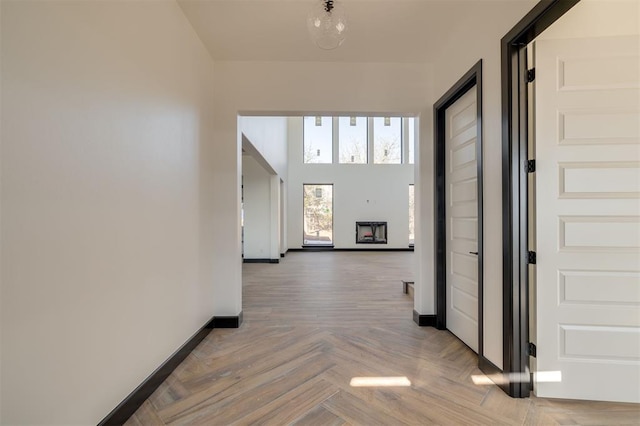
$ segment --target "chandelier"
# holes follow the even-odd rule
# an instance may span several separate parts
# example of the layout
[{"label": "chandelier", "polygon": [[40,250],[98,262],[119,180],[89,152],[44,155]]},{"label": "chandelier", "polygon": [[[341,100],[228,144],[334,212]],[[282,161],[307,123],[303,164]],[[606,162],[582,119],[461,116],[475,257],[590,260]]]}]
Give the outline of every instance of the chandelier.
[{"label": "chandelier", "polygon": [[311,38],[316,45],[322,49],[328,50],[335,49],[343,43],[346,37],[347,25],[346,15],[342,6],[339,2],[332,0],[315,0],[314,4],[308,14],[307,21],[307,25]]}]

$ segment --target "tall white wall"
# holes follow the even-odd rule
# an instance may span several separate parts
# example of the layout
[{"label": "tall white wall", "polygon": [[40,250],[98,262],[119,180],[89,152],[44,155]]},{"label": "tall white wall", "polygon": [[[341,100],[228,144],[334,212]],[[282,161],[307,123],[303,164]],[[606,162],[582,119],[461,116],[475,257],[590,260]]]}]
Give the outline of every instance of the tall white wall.
[{"label": "tall white wall", "polygon": [[279,208],[280,216],[279,233],[280,231],[279,248],[279,253],[282,255],[286,254],[288,247],[288,231],[287,227],[288,219],[288,214],[287,210],[288,202],[288,192],[286,183],[280,179],[279,186],[280,184],[280,190],[279,194],[280,200]]},{"label": "tall white wall", "polygon": [[243,181],[244,219],[243,249],[245,259],[267,259],[272,258],[271,249],[272,236],[271,227],[272,220],[279,220],[271,216],[271,175],[253,158],[248,155],[243,155],[242,160]]},{"label": "tall white wall", "polygon": [[[281,193],[281,181],[286,181],[288,172],[287,141],[287,119],[283,117],[241,116],[239,120],[243,137],[242,142],[242,147],[269,175],[269,183],[267,191],[269,195],[268,204],[261,205],[257,199],[249,199],[250,203],[259,203],[260,207],[250,205],[247,211],[247,189],[252,192],[252,188],[247,188],[247,176],[244,172],[244,163],[243,168],[245,191],[244,259],[279,259],[281,253],[286,252],[286,247],[282,246],[281,225],[281,201],[286,194]],[[262,217],[251,217],[258,211],[262,212]],[[246,224],[247,213],[252,220]],[[263,222],[259,230],[254,225]],[[255,178],[255,170],[251,169],[248,173],[253,173]],[[254,163],[248,166],[255,168]]]},{"label": "tall white wall", "polygon": [[242,132],[249,140],[253,146],[281,179],[287,180],[287,166],[288,162],[287,153],[287,121],[285,117],[265,117],[243,116],[240,118]]},{"label": "tall white wall", "polygon": [[[303,153],[303,117],[290,117],[289,122],[289,143],[288,228],[289,248],[300,248],[303,243],[303,184],[333,184],[333,243],[336,248],[362,248],[373,249],[396,248],[409,248],[409,185],[414,183],[414,166],[410,164],[306,164],[302,163]],[[387,221],[388,243],[383,245],[375,244],[367,245],[355,243],[355,221]]]},{"label": "tall white wall", "polygon": [[[1,159],[2,147],[2,103],[1,101],[3,92],[2,89],[3,76],[2,41],[2,8],[0,4],[0,322],[2,318],[2,313],[3,297],[2,299],[3,289],[2,280],[3,278],[1,253],[2,241],[2,198],[1,194],[2,182],[2,163]],[[0,323],[0,424],[2,421],[3,416],[2,403],[3,399],[2,384],[2,340],[2,328]]]},{"label": "tall white wall", "polygon": [[455,23],[457,30],[451,37],[442,40],[440,52],[434,61],[435,67],[435,97],[439,98],[480,59],[483,59],[483,105],[484,219],[484,344],[485,356],[498,367],[502,367],[502,197],[501,100],[500,40],[537,2],[537,0],[503,1],[487,1],[485,9],[480,13]]},{"label": "tall white wall", "polygon": [[212,127],[214,74],[213,62],[174,1],[134,2],[44,2],[1,1],[2,60],[1,245],[2,424],[96,424],[216,313],[214,309],[214,246],[223,245],[214,238],[215,180],[222,180],[212,160],[218,152]]},{"label": "tall white wall", "polygon": [[282,220],[281,216],[283,213],[281,210],[281,198],[284,194],[281,194],[281,181],[278,175],[270,175],[270,243],[269,247],[270,251],[270,259],[277,260],[280,258],[281,251],[281,228]]},{"label": "tall white wall", "polygon": [[240,194],[240,144],[238,115],[264,115],[285,116],[347,113],[420,115],[420,134],[425,136],[416,148],[416,159],[423,145],[426,149],[420,160],[424,163],[421,178],[416,180],[416,215],[422,219],[416,223],[417,282],[415,302],[416,310],[422,314],[433,313],[433,239],[431,134],[432,78],[432,67],[426,64],[404,63],[342,63],[320,62],[215,62],[215,70],[217,103],[214,116],[215,138],[217,146],[215,165],[217,171],[225,176],[225,180],[217,182],[214,188],[218,198],[215,213],[220,219],[216,226],[220,245],[216,251],[214,266],[218,272],[216,283],[216,313],[224,311],[226,315],[237,315],[242,309],[239,218]]}]

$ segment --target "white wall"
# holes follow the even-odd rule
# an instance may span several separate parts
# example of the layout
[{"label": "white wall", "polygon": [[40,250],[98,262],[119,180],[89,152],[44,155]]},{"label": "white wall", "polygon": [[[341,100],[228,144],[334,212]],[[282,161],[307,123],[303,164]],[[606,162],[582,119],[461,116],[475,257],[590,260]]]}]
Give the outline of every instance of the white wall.
[{"label": "white wall", "polygon": [[439,54],[435,59],[435,97],[439,98],[480,59],[483,58],[483,106],[484,218],[484,344],[485,356],[498,367],[502,367],[502,216],[501,204],[502,196],[501,100],[500,39],[536,4],[538,0],[503,1],[487,1],[482,13],[469,17],[455,24],[458,30],[449,38],[443,40]]},{"label": "white wall", "polygon": [[[265,172],[269,174],[267,192],[269,196],[266,204],[252,208],[247,212],[247,175],[244,176],[245,188],[245,210],[244,259],[279,259],[281,253],[286,252],[286,247],[281,247],[281,198],[287,195],[281,193],[280,181],[286,181],[288,172],[287,141],[287,121],[285,117],[239,116],[242,138],[242,147]],[[246,222],[248,212],[251,218],[248,229]],[[252,216],[260,211],[264,215],[260,217]],[[256,198],[249,201],[260,204]],[[248,167],[256,167],[253,163]],[[250,198],[254,193],[250,192]]]},{"label": "white wall", "polygon": [[287,208],[288,204],[288,192],[286,183],[280,179],[279,186],[280,184],[280,190],[279,194],[280,198],[279,210],[280,216],[279,230],[280,234],[279,245],[279,254],[284,255],[288,250],[288,232],[287,228],[288,218]]},{"label": "white wall", "polygon": [[[238,114],[290,116],[309,114],[361,113],[368,115],[395,113],[409,115],[422,115],[420,131],[421,135],[430,135],[431,109],[433,102],[431,86],[432,73],[430,65],[406,63],[340,63],[318,62],[215,62],[215,69],[217,102],[214,117],[215,139],[217,147],[215,169],[226,178],[217,182],[214,189],[217,195],[216,217],[220,218],[216,228],[220,244],[214,258],[216,271],[216,315],[237,315],[242,308],[239,221],[240,192],[240,145]],[[432,286],[422,293],[416,285],[416,309],[422,314],[433,305],[433,272],[432,220],[431,171],[430,148],[428,148],[420,187],[425,191],[422,221],[426,226],[417,225],[417,235],[425,243],[416,246],[417,255],[422,252],[418,266],[424,273],[415,280]],[[430,147],[430,136],[420,142]],[[416,189],[416,204],[420,199],[420,192]],[[420,205],[415,210],[420,214]],[[416,157],[420,153],[417,146]]]},{"label": "white wall", "polygon": [[2,2],[2,143],[1,162],[2,292],[1,319],[2,341],[2,424],[96,424],[214,314],[213,269],[214,243],[214,181],[219,176],[211,159],[217,151],[212,130],[213,62],[174,1],[134,2]]},{"label": "white wall", "polygon": [[[2,102],[1,102],[3,93],[2,89],[3,75],[2,42],[2,8],[0,5],[0,322],[2,318],[2,302],[3,286],[2,282],[3,276],[1,252],[2,242],[2,198],[1,194],[2,182],[2,163],[1,159],[2,147]],[[3,398],[2,385],[2,341],[2,328],[0,323],[0,423],[2,423],[3,414],[2,405]]]},{"label": "white wall", "polygon": [[287,166],[288,162],[287,153],[287,121],[285,117],[263,117],[243,116],[241,119],[241,132],[248,138],[251,143],[269,165],[283,180],[287,180]]},{"label": "white wall", "polygon": [[[306,164],[302,163],[303,153],[303,117],[290,117],[289,122],[289,153],[288,228],[289,248],[301,248],[303,241],[303,184],[333,184],[333,243],[336,248],[362,248],[373,249],[396,248],[409,248],[409,185],[414,183],[414,166],[410,164]],[[386,221],[388,230],[388,243],[383,245],[374,244],[366,245],[355,243],[355,221]]]},{"label": "white wall", "polygon": [[640,31],[640,2],[636,0],[582,0],[540,35],[537,39],[554,39],[615,36],[630,35],[637,35]]},{"label": "white wall", "polygon": [[279,261],[281,252],[281,222],[282,224],[281,213],[281,181],[278,175],[271,175],[270,178],[270,259]]},{"label": "white wall", "polygon": [[255,159],[248,155],[242,155],[244,214],[244,259],[266,259],[271,258],[271,215],[271,176]]}]

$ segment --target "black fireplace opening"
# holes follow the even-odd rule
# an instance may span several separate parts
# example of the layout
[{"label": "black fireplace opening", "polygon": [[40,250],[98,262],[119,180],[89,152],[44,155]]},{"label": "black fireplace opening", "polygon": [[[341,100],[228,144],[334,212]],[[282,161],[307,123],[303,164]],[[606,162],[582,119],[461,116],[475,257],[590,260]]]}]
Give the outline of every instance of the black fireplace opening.
[{"label": "black fireplace opening", "polygon": [[387,244],[387,222],[373,222],[369,221],[367,222],[356,222],[356,244]]}]

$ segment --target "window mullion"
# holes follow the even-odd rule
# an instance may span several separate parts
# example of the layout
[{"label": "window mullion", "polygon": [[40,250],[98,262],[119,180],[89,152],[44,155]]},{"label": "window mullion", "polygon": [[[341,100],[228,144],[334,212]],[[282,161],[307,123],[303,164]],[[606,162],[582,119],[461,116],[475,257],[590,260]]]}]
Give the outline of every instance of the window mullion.
[{"label": "window mullion", "polygon": [[402,118],[401,135],[401,141],[402,139],[401,148],[401,164],[409,164],[409,119],[405,117]]},{"label": "window mullion", "polygon": [[373,117],[367,117],[367,164],[374,164],[374,144]]},{"label": "window mullion", "polygon": [[332,158],[332,164],[338,164],[339,162],[339,118],[334,116],[332,119]]}]

